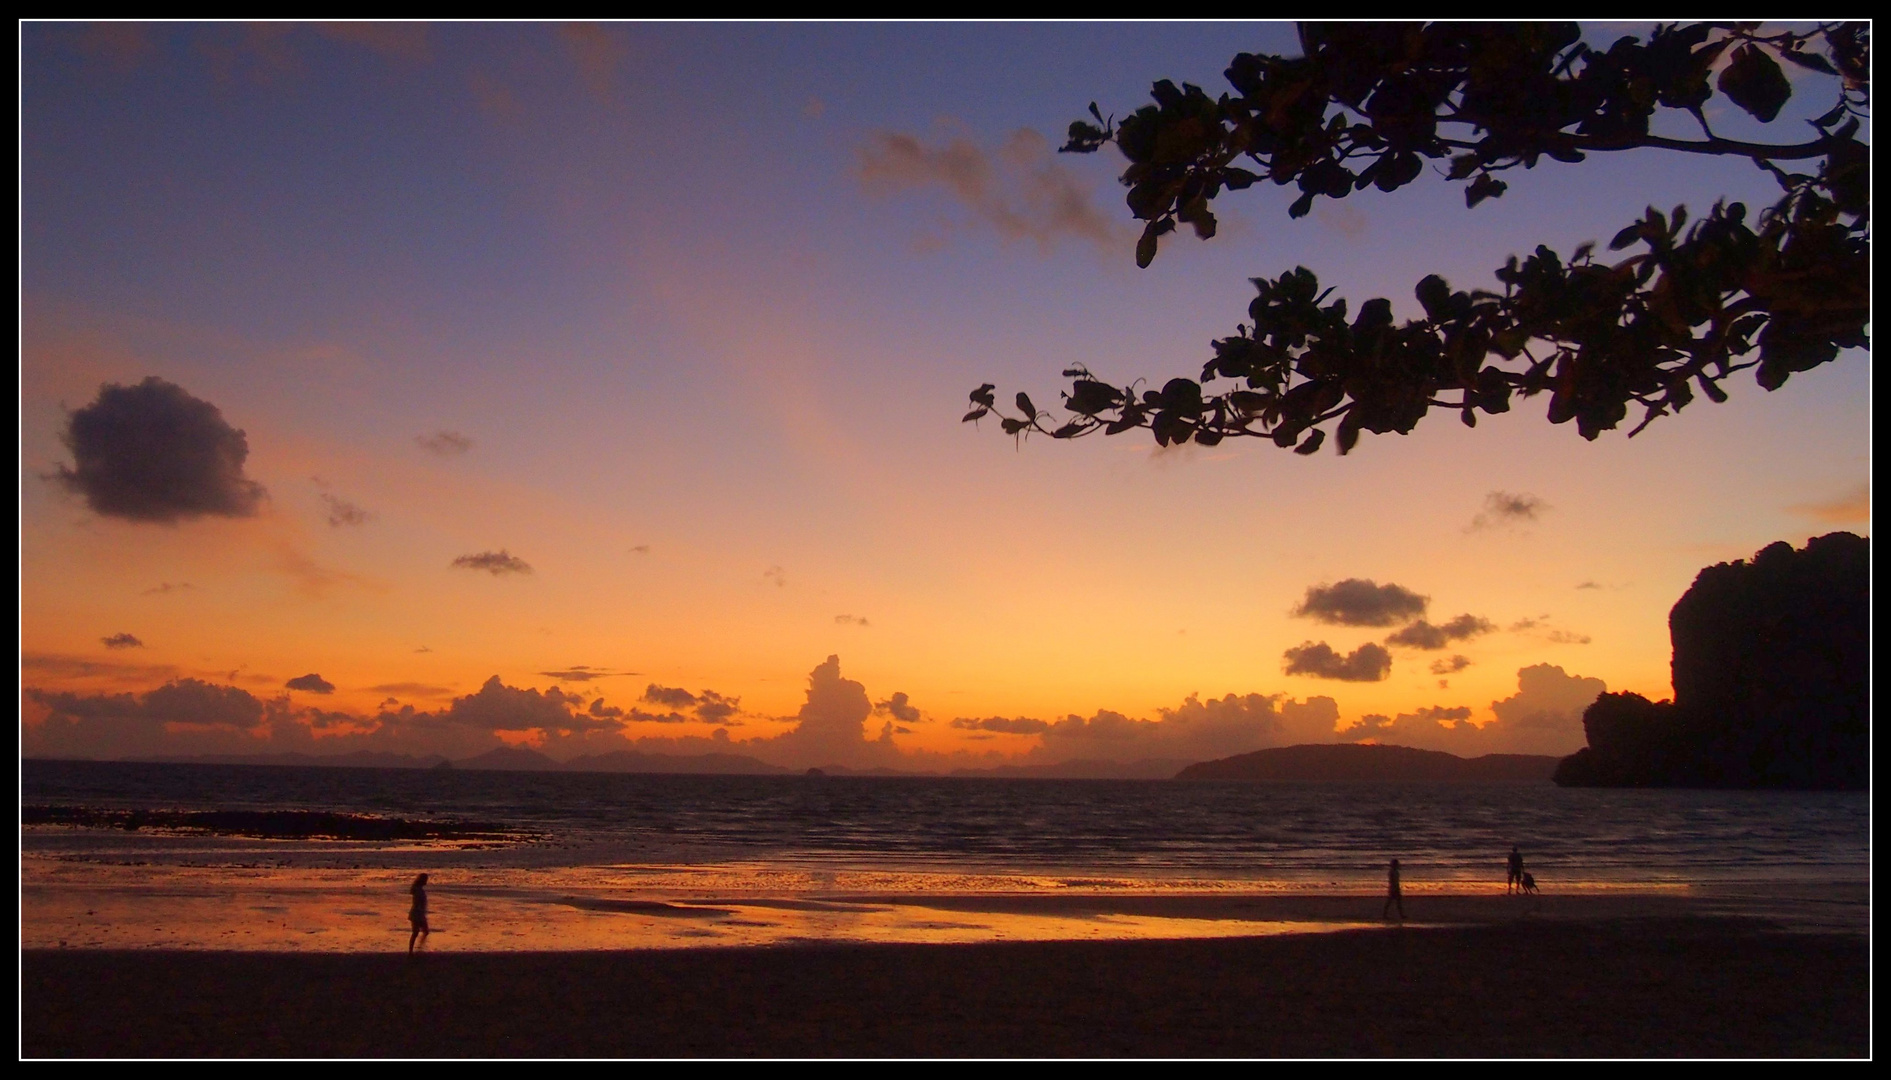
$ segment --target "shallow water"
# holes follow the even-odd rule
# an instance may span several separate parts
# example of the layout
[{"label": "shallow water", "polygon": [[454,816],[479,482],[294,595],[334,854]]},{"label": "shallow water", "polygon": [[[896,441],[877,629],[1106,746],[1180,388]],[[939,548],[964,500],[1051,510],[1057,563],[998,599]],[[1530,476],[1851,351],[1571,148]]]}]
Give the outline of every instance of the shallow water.
[{"label": "shallow water", "polygon": [[406,884],[417,871],[434,874],[435,948],[552,948],[775,943],[805,940],[988,940],[1004,937],[1208,936],[1337,926],[1377,915],[1375,903],[1310,918],[1281,919],[1235,907],[1177,909],[1115,904],[1072,909],[966,902],[980,897],[1250,897],[1291,894],[1369,897],[1383,887],[1385,860],[1399,858],[1408,897],[1502,893],[1504,855],[1516,842],[1540,885],[1552,896],[1695,895],[1716,910],[1804,921],[1869,919],[1869,795],[1862,793],[1564,790],[1547,785],[1275,784],[929,778],[683,776],[342,769],[23,761],[23,804],[103,810],[301,810],[426,820],[472,820],[509,826],[523,839],[502,843],[294,840],[45,825],[22,828],[22,946],[374,949],[405,941]]}]

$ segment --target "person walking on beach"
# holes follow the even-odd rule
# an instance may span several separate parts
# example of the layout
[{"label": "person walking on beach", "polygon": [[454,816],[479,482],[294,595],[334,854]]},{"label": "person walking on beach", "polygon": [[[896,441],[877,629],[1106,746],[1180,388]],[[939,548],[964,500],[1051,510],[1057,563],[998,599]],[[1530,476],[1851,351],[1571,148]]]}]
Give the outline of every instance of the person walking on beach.
[{"label": "person walking on beach", "polygon": [[1399,862],[1395,857],[1390,862],[1388,873],[1388,888],[1387,897],[1382,912],[1382,918],[1389,918],[1396,908],[1399,921],[1403,921],[1403,913]]},{"label": "person walking on beach", "polygon": [[1507,886],[1507,895],[1520,889],[1524,872],[1523,867],[1523,859],[1518,846],[1514,845],[1508,859]]},{"label": "person walking on beach", "polygon": [[421,872],[410,887],[412,902],[410,910],[410,922],[412,930],[408,950],[410,956],[415,952],[417,942],[424,944],[424,940],[430,933],[427,917],[427,900],[426,887],[429,875]]}]

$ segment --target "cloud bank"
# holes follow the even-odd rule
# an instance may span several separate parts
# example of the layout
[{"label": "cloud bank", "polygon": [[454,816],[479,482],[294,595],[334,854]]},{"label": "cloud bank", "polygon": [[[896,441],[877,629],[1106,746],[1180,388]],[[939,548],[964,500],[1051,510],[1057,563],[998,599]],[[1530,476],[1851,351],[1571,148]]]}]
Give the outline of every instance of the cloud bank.
[{"label": "cloud bank", "polygon": [[1481,724],[1474,721],[1469,706],[1430,706],[1396,716],[1368,715],[1342,730],[1341,737],[1354,741],[1366,740],[1445,751],[1467,757],[1499,752],[1565,756],[1586,744],[1581,713],[1607,688],[1603,680],[1568,674],[1559,666],[1540,664],[1518,670],[1518,694],[1489,704],[1494,720]]},{"label": "cloud bank", "polygon": [[[1221,758],[1274,746],[1372,739],[1471,754],[1491,752],[1567,753],[1582,744],[1581,712],[1605,685],[1546,664],[1520,670],[1518,694],[1491,704],[1495,720],[1479,725],[1465,704],[1445,703],[1395,717],[1369,716],[1339,730],[1340,710],[1331,697],[1249,693],[1204,698],[1195,694],[1144,719],[1108,709],[1044,719],[1022,716],[957,717],[948,723],[966,739],[1007,740],[945,752],[917,750],[896,741],[920,715],[903,692],[874,704],[862,683],[843,676],[837,655],[809,671],[804,702],[779,733],[741,738],[740,699],[728,694],[650,683],[629,707],[556,686],[546,689],[510,685],[495,675],[466,695],[420,683],[388,683],[369,689],[390,695],[371,711],[329,709],[292,700],[290,691],[329,695],[335,686],[314,672],[288,681],[275,697],[264,700],[244,688],[173,675],[154,690],[127,692],[22,691],[22,749],[27,756],[80,757],[297,752],[343,754],[359,750],[466,758],[503,745],[534,747],[556,760],[615,751],[678,755],[739,753],[791,769],[818,766],[941,772],[1008,765],[1055,766],[1068,762],[1183,763]],[[134,669],[34,656],[23,661],[23,670],[47,675],[109,679],[162,676],[157,668]],[[424,708],[400,702],[395,694],[443,702]]]}]

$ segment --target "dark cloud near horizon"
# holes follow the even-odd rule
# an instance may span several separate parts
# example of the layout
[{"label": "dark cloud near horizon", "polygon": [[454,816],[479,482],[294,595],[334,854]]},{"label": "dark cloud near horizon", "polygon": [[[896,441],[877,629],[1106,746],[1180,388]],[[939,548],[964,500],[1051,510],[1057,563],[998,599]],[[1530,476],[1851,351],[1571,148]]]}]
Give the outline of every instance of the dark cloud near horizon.
[{"label": "dark cloud near horizon", "polygon": [[589,730],[615,729],[615,722],[575,712],[575,708],[583,704],[581,698],[554,687],[545,691],[507,686],[494,674],[473,694],[455,698],[441,716],[444,721],[485,730],[528,731],[536,729],[551,735],[569,735]]},{"label": "dark cloud near horizon", "polygon": [[243,474],[249,450],[245,433],[227,423],[217,407],[174,384],[153,375],[134,385],[104,384],[93,402],[71,413],[61,438],[73,455],[74,465],[59,464],[49,479],[82,496],[93,513],[134,522],[174,523],[204,516],[241,518],[255,515],[266,497],[266,490]]},{"label": "dark cloud near horizon", "polygon": [[318,673],[312,673],[290,679],[284,684],[287,689],[299,690],[321,694],[330,694],[336,689],[335,685],[324,679]]},{"label": "dark cloud near horizon", "polygon": [[1574,586],[1578,590],[1599,590],[1604,587],[1596,582],[1591,580],[1587,580]]},{"label": "dark cloud near horizon", "polygon": [[453,688],[415,682],[396,682],[375,685],[367,688],[374,692],[388,694],[403,694],[426,697],[444,697],[452,695]]},{"label": "dark cloud near horizon", "polygon": [[1290,616],[1307,618],[1333,625],[1374,627],[1391,626],[1424,616],[1429,598],[1390,582],[1382,586],[1369,579],[1346,579],[1334,584],[1309,587],[1303,600],[1289,612]]},{"label": "dark cloud near horizon", "polygon": [[835,615],[835,622],[839,625],[854,625],[865,628],[870,626],[868,618],[846,614]]},{"label": "dark cloud near horizon", "polygon": [[1496,626],[1488,620],[1466,613],[1437,626],[1421,619],[1385,638],[1386,645],[1429,650],[1443,649],[1453,642],[1472,638],[1496,631]]},{"label": "dark cloud near horizon", "polygon": [[651,548],[649,544],[639,544],[630,548],[629,552],[634,554],[645,555],[650,554]]},{"label": "dark cloud near horizon", "polygon": [[184,591],[195,590],[195,586],[188,582],[171,583],[167,581],[156,586],[142,591],[142,595],[158,595],[167,594],[173,591]]},{"label": "dark cloud near horizon", "polygon": [[874,712],[887,714],[902,722],[911,723],[920,720],[920,711],[909,703],[908,695],[904,692],[894,692],[889,699],[874,704]]},{"label": "dark cloud near horizon", "polygon": [[954,718],[950,723],[951,728],[964,730],[1027,735],[1041,734],[1052,726],[1044,720],[1025,717],[1012,718],[993,716],[982,718]]},{"label": "dark cloud near horizon", "polygon": [[1491,735],[1502,735],[1522,753],[1570,753],[1587,742],[1582,722],[1583,713],[1608,687],[1602,679],[1569,674],[1560,666],[1543,663],[1518,670],[1518,694],[1491,703],[1491,711],[1499,720],[1486,728]]},{"label": "dark cloud near horizon", "polygon": [[169,724],[248,730],[257,726],[265,717],[264,703],[248,692],[236,687],[213,684],[189,677],[177,679],[142,694],[127,693],[88,695],[28,688],[25,695],[47,708],[53,716],[73,721],[102,721],[159,727]]},{"label": "dark cloud near horizon", "polygon": [[466,555],[455,558],[450,565],[453,568],[463,568],[478,571],[486,571],[497,577],[509,573],[528,574],[533,572],[532,567],[521,559],[511,554],[503,548],[495,552],[489,551]]},{"label": "dark cloud near horizon", "polygon": [[108,649],[142,648],[146,643],[130,633],[121,632],[101,639],[102,644]]},{"label": "dark cloud near horizon", "polygon": [[1449,658],[1435,661],[1430,665],[1430,670],[1433,674],[1442,675],[1452,674],[1467,669],[1473,662],[1467,657],[1461,654],[1455,654]]},{"label": "dark cloud near horizon", "polygon": [[373,515],[353,502],[327,493],[321,493],[320,497],[325,505],[327,523],[332,527],[360,526],[372,520]]},{"label": "dark cloud near horizon", "polygon": [[1332,741],[1339,714],[1335,699],[1318,695],[1299,702],[1280,694],[1228,694],[1218,699],[1191,694],[1178,707],[1157,709],[1157,720],[1136,719],[1106,708],[1087,718],[1073,713],[1051,724],[1027,758],[1049,763],[1086,758],[1123,761],[1158,759],[1193,761],[1216,759],[1268,747]]},{"label": "dark cloud near horizon", "polygon": [[602,678],[638,675],[633,671],[613,671],[586,665],[570,665],[567,669],[542,671],[537,674],[566,682],[588,682]]},{"label": "dark cloud near horizon", "polygon": [[740,710],[740,698],[722,695],[712,690],[705,690],[698,696],[699,702],[695,710],[699,719],[712,724],[722,724],[731,723],[730,718]]},{"label": "dark cloud near horizon", "polygon": [[416,444],[439,457],[449,457],[463,455],[475,445],[471,439],[456,431],[443,429],[427,435],[416,436]]},{"label": "dark cloud near horizon", "polygon": [[1485,498],[1483,509],[1475,516],[1467,530],[1472,531],[1537,521],[1541,514],[1550,509],[1549,505],[1537,496],[1526,493],[1512,493],[1492,490]]},{"label": "dark cloud near horizon", "polygon": [[1470,720],[1472,709],[1467,706],[1431,706],[1418,708],[1414,713],[1400,714],[1396,719],[1380,714],[1367,714],[1339,732],[1341,739],[1356,742],[1368,739],[1379,740],[1408,737],[1416,730],[1422,731],[1427,727],[1436,727],[1440,732],[1474,734],[1479,730]]},{"label": "dark cloud near horizon", "polygon": [[1582,746],[1585,740],[1582,722],[1583,711],[1607,688],[1603,680],[1568,674],[1560,667],[1544,663],[1518,669],[1518,692],[1511,697],[1492,702],[1489,709],[1496,719],[1479,725],[1470,718],[1473,710],[1467,706],[1433,706],[1392,717],[1369,714],[1341,732],[1341,738],[1351,741],[1367,739],[1425,749],[1442,750],[1464,756],[1498,753],[1565,755]]},{"label": "dark cloud near horizon", "polygon": [[682,688],[665,687],[652,683],[647,688],[640,700],[650,703],[669,706],[675,708],[693,707],[697,701],[696,695]]},{"label": "dark cloud near horizon", "polygon": [[[666,687],[653,683],[648,685],[640,700],[646,703],[668,707],[673,710],[686,709],[693,711],[697,719],[710,724],[727,724],[740,709],[740,698],[724,695],[709,689],[694,694],[681,687]],[[659,718],[654,714],[637,715],[639,710],[631,710],[640,719],[656,720],[660,722],[680,722],[686,718],[673,712],[674,721]]]},{"label": "dark cloud near horizon", "polygon": [[1391,655],[1381,646],[1374,643],[1363,644],[1351,653],[1342,656],[1325,643],[1309,641],[1286,651],[1283,656],[1285,674],[1355,682],[1377,682],[1388,678],[1391,670]]}]

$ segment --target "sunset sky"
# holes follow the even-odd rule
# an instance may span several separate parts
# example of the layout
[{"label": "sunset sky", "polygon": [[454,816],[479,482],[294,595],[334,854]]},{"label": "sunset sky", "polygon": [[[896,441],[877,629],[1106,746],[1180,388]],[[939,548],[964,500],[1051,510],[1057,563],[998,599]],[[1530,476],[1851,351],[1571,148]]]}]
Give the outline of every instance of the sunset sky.
[{"label": "sunset sky", "polygon": [[[1095,100],[1106,114],[1132,111],[1161,77],[1219,92],[1236,51],[1298,52],[1291,25],[37,25],[21,30],[21,613],[24,752],[43,756],[391,749],[466,756],[508,741],[552,752],[733,750],[779,762],[932,768],[1012,757],[1202,758],[1289,742],[1369,737],[1466,753],[1575,750],[1581,705],[1602,688],[1670,697],[1667,613],[1702,566],[1840,529],[1869,532],[1869,362],[1856,350],[1769,393],[1737,375],[1731,399],[1590,442],[1545,420],[1541,397],[1469,430],[1438,413],[1409,436],[1366,436],[1352,454],[1297,457],[1258,440],[1159,451],[1145,433],[1052,444],[958,422],[980,382],[1049,402],[1073,362],[1117,383],[1198,374],[1210,342],[1244,319],[1253,278],[1305,265],[1354,303],[1385,295],[1404,318],[1424,274],[1485,288],[1506,255],[1607,239],[1649,205],[1771,204],[1779,189],[1751,163],[1641,151],[1510,173],[1508,195],[1467,211],[1460,186],[1435,176],[1287,216],[1294,191],[1265,185],[1223,197],[1216,240],[1168,238],[1151,268],[1138,271],[1116,154],[1056,155],[1065,128]],[[80,420],[118,408],[192,418],[195,433],[241,430],[248,456],[198,513],[107,500],[75,455]],[[1365,682],[1286,671],[1308,642],[1344,656],[1371,642],[1390,652],[1389,676]],[[1455,641],[1386,645],[1418,617],[1439,628],[1464,615]],[[1811,77],[1783,126],[1825,110],[1831,93]]]}]

